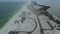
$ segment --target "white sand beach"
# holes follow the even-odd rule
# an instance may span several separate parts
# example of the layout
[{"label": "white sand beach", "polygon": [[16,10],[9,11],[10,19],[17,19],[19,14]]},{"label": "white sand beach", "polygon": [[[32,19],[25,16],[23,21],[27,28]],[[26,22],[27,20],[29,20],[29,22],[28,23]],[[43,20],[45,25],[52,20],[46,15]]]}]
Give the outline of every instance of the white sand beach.
[{"label": "white sand beach", "polygon": [[[49,19],[49,18],[46,16],[45,15],[40,15],[38,16],[40,22],[38,22],[37,16],[33,13],[34,9],[30,7],[32,7],[32,5],[34,5],[33,3],[30,2],[26,5],[21,10],[19,10],[19,12],[17,12],[17,14],[13,16],[12,18],[10,18],[10,20],[8,21],[7,24],[0,30],[0,34],[8,34],[10,31],[27,31],[28,32],[32,31],[35,28],[35,30],[31,33],[30,34],[55,34],[56,31],[58,31],[56,30],[56,31],[55,30],[52,30],[53,27],[51,27],[56,25],[56,23],[54,23],[52,20]],[[22,22],[21,19],[23,19],[22,17],[26,17],[26,19],[24,19],[23,23],[21,23]],[[27,34],[26,32],[25,33],[24,32],[21,32],[19,34]],[[39,6],[35,6],[36,9],[40,9],[38,8]],[[51,24],[47,23],[47,21],[51,22]],[[22,12],[25,12],[22,14]],[[17,23],[19,21],[19,23]],[[31,19],[31,18],[33,18]],[[33,20],[33,19],[35,19]],[[39,24],[39,23],[41,23]],[[51,25],[52,24],[52,26]],[[51,29],[49,30],[49,29]],[[38,11],[39,12],[39,11]],[[37,12],[36,12],[37,13]],[[24,13],[25,13],[25,14]],[[36,22],[35,21],[36,21]],[[16,22],[16,23],[15,23]],[[53,24],[52,24],[53,23]],[[54,24],[54,25],[53,25]],[[43,28],[43,29],[42,28]],[[59,34],[59,33],[58,33]]]}]

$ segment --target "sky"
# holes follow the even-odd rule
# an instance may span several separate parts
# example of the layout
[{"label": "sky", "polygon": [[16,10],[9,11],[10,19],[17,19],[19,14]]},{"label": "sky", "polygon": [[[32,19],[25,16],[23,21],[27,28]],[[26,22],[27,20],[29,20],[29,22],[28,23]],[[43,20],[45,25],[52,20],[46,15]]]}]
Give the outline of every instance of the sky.
[{"label": "sky", "polygon": [[0,0],[0,2],[11,2],[9,1],[14,2],[23,2],[21,1],[26,2],[35,1],[39,3],[60,3],[60,0]]},{"label": "sky", "polygon": [[60,2],[60,0],[0,0],[0,2],[26,2],[35,1],[42,4],[46,3],[44,4],[49,3],[49,4],[52,3],[57,4],[55,3],[59,4]]},{"label": "sky", "polygon": [[55,1],[59,2],[60,0],[0,0],[1,1]]}]

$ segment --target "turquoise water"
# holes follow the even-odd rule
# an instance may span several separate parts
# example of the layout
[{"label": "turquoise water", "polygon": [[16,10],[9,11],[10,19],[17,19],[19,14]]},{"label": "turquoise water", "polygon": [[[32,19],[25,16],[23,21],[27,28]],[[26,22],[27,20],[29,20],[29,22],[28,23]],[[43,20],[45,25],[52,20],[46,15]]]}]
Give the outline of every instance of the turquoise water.
[{"label": "turquoise water", "polygon": [[23,2],[0,2],[0,28],[4,26],[9,19],[19,11],[22,7],[23,6],[26,4]]},{"label": "turquoise water", "polygon": [[[0,28],[5,25],[8,20],[20,10],[26,3],[27,2],[0,2]],[[38,1],[40,5],[46,5],[52,7],[47,10],[55,15],[60,19],[60,2],[51,1],[53,2],[49,1],[47,1],[41,2],[43,1]]]}]

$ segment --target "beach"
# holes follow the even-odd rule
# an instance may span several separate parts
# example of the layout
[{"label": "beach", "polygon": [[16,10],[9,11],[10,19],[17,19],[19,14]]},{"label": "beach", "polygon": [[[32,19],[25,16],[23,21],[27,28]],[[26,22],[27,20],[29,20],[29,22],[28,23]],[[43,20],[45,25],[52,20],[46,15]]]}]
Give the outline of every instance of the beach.
[{"label": "beach", "polygon": [[[37,15],[33,13],[34,10],[33,10],[33,8],[31,8],[33,4],[35,6],[33,3],[30,2],[30,3],[27,3],[21,10],[19,10],[19,12],[17,12],[17,14],[13,16],[12,18],[10,18],[10,20],[7,23],[0,31],[0,34],[8,34],[10,31],[18,31],[19,32],[19,34],[27,34],[28,33],[28,34],[52,34],[55,33],[53,29],[54,28],[53,26],[55,26],[56,23],[51,20],[49,18],[48,16],[45,16],[45,15],[39,15],[38,16]],[[22,15],[22,12],[24,12]],[[38,8],[38,6],[36,6]],[[24,13],[26,13],[24,14]],[[24,18],[24,17],[26,17]],[[24,15],[24,16],[23,15]],[[17,21],[16,21],[17,20]]]}]

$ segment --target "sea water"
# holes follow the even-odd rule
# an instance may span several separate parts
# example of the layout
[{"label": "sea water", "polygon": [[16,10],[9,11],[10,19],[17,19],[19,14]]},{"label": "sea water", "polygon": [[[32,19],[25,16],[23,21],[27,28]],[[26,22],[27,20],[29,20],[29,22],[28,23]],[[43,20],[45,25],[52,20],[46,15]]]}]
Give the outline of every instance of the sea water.
[{"label": "sea water", "polygon": [[[0,28],[4,25],[5,25],[8,20],[20,10],[26,3],[24,2],[0,2]],[[40,5],[44,5],[49,6],[51,7],[48,9],[49,12],[56,16],[58,16],[56,17],[60,19],[60,9],[59,5],[60,7],[60,2],[52,1],[47,1],[41,2],[43,1],[38,1]]]},{"label": "sea water", "polygon": [[23,5],[24,7],[25,2],[0,2],[0,28],[5,25],[8,20],[19,11],[22,7]]}]

